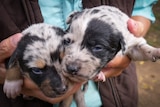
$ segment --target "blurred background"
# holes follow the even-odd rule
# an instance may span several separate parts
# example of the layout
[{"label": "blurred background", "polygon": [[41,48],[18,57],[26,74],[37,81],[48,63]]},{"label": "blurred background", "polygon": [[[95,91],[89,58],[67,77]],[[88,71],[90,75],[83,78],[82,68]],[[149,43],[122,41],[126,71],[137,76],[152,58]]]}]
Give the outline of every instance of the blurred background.
[{"label": "blurred background", "polygon": [[[139,106],[137,107],[160,107],[160,60],[156,62],[151,62],[149,61],[145,62],[141,61],[140,62],[136,62],[137,68],[138,79],[139,91]],[[157,4],[155,6],[154,4],[153,10],[156,18],[156,22],[153,24],[152,25],[148,33],[145,37],[147,40],[147,42],[153,46],[158,47],[160,48],[160,0],[159,0]]]}]

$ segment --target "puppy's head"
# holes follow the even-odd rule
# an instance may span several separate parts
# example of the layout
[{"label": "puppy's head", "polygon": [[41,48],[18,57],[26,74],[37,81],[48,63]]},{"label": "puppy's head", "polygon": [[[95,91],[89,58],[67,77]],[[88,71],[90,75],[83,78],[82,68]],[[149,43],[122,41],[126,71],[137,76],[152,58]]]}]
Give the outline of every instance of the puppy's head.
[{"label": "puppy's head", "polygon": [[83,80],[87,80],[93,78],[109,61],[113,59],[116,54],[122,49],[123,50],[125,49],[124,46],[125,45],[122,34],[116,27],[112,21],[110,20],[103,20],[105,16],[105,19],[110,19],[110,15],[106,15],[106,13],[101,12],[101,9],[87,9],[85,10],[77,13],[73,14],[70,16],[68,21],[70,24],[68,31],[69,32],[65,36],[64,44],[66,45],[65,48],[65,55],[63,59],[63,68],[64,74],[68,76],[76,81]]},{"label": "puppy's head", "polygon": [[23,36],[23,37],[18,44],[17,48],[14,53],[11,57],[9,64],[9,68],[13,68],[15,66],[19,66],[19,69],[23,72],[21,73],[31,79],[34,83],[38,85],[38,86],[43,92],[46,96],[51,97],[55,97],[59,95],[64,93],[66,89],[66,86],[64,82],[63,78],[61,74],[61,55],[63,51],[62,42],[62,38],[64,34],[63,30],[60,29],[46,24],[36,24],[31,26],[22,32]]}]

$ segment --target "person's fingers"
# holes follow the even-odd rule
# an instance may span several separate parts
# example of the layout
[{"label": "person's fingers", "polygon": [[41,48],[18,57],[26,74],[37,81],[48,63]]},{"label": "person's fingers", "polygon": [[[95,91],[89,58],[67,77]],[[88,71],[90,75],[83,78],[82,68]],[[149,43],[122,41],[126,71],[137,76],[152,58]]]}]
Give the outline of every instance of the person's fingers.
[{"label": "person's fingers", "polygon": [[114,56],[116,57],[110,61],[106,66],[106,67],[103,68],[102,71],[104,73],[105,77],[108,77],[106,78],[110,77],[117,76],[121,74],[124,69],[128,66],[131,60],[126,56],[116,55],[118,56]]},{"label": "person's fingers", "polygon": [[138,21],[132,20],[134,19],[130,19],[127,21],[128,29],[131,33],[133,33],[136,37],[140,37],[144,35],[141,35],[144,29],[144,27],[142,23]]},{"label": "person's fingers", "polygon": [[6,39],[1,42],[0,43],[0,57],[1,55],[0,59],[0,63],[1,63],[12,54],[16,47],[19,40],[21,39],[22,35],[21,33],[18,33]]},{"label": "person's fingers", "polygon": [[107,65],[107,67],[112,68],[124,68],[129,65],[129,64],[131,60],[128,56],[122,55],[116,55]]},{"label": "person's fingers", "polygon": [[44,101],[46,101],[53,104],[57,103],[61,101],[69,96],[73,94],[81,87],[82,83],[74,84],[73,83],[73,88],[69,89],[65,94],[56,98],[50,98],[44,95],[42,91],[38,88],[38,86],[29,79],[26,77],[25,77],[24,81],[24,85],[22,90],[22,94],[29,96],[31,96],[35,97]]},{"label": "person's fingers", "polygon": [[103,72],[106,78],[113,77],[117,76],[121,74],[123,70],[122,68],[107,68],[107,67],[103,69]]}]

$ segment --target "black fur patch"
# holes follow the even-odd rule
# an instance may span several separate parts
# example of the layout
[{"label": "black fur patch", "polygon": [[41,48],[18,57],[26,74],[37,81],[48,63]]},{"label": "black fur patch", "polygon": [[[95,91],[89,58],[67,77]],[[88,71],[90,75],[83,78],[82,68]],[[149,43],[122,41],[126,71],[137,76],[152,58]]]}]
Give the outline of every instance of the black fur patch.
[{"label": "black fur patch", "polygon": [[60,28],[56,27],[51,27],[56,31],[56,35],[61,36],[62,36],[66,33]]},{"label": "black fur patch", "polygon": [[95,9],[90,13],[93,14],[97,13],[101,10]]},{"label": "black fur patch", "polygon": [[94,19],[90,21],[86,29],[83,41],[81,45],[83,48],[87,48],[94,56],[100,58],[104,63],[107,59],[108,60],[107,62],[111,60],[117,53],[121,48],[121,43],[123,39],[122,34],[114,29],[113,30],[112,26],[102,21],[97,19]]}]

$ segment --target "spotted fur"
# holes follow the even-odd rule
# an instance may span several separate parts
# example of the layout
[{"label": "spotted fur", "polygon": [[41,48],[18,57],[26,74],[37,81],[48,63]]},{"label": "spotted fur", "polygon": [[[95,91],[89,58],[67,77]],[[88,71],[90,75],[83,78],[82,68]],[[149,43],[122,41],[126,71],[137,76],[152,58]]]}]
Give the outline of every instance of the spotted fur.
[{"label": "spotted fur", "polygon": [[[131,33],[129,31],[127,27],[127,22],[129,18],[129,17],[118,9],[114,7],[108,6],[98,6],[100,7],[96,7],[88,9],[84,9],[83,11],[79,12],[75,12],[71,14],[67,21],[69,25],[68,32],[65,36],[65,55],[63,59],[63,73],[69,78],[74,81],[88,80],[93,78],[94,76],[98,74],[103,67],[118,54],[119,55],[128,55],[131,59],[135,61],[140,60],[148,60],[155,61],[160,58],[160,50],[159,48],[155,48],[146,43],[146,40],[143,38],[137,38]],[[83,106],[78,106],[81,107]]]},{"label": "spotted fur", "polygon": [[21,88],[23,84],[23,76],[25,76],[31,79],[42,91],[46,96],[51,97],[56,97],[62,94],[64,94],[67,89],[64,79],[61,73],[61,60],[62,60],[60,55],[63,54],[63,48],[62,44],[63,36],[65,32],[59,28],[55,27],[52,26],[47,24],[42,23],[40,24],[35,24],[26,29],[22,32],[23,36],[18,45],[15,51],[11,57],[9,63],[9,67],[7,73],[7,74],[4,85],[4,92],[6,93],[7,97],[15,98],[16,96],[20,94]]},{"label": "spotted fur", "polygon": [[[74,13],[68,18],[68,22],[70,25],[68,31],[68,32],[65,37],[69,42],[66,46],[65,56],[63,60],[64,65],[63,68],[66,74],[66,75],[79,76],[90,79],[90,78],[94,77],[93,73],[97,74],[103,66],[104,67],[116,54],[123,55],[128,55],[131,59],[135,61],[140,60],[148,60],[155,61],[155,60],[160,58],[160,50],[159,48],[155,48],[147,44],[145,39],[141,37],[142,38],[138,38],[136,37],[131,33],[130,33],[127,27],[127,22],[129,18],[129,17],[118,9],[114,7],[108,6],[101,6],[93,8],[90,9],[86,9],[81,12]],[[75,68],[68,69],[71,65],[77,66],[77,69]]]}]

